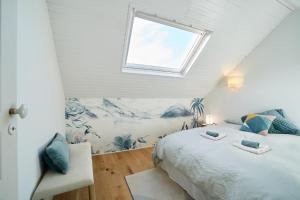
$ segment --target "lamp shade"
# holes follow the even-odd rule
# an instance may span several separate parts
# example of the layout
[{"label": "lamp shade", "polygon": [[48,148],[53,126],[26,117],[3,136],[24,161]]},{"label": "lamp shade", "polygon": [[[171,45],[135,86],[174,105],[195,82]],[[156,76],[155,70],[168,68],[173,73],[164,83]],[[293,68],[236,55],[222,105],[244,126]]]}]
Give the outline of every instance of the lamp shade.
[{"label": "lamp shade", "polygon": [[227,84],[228,88],[234,91],[238,90],[243,86],[244,80],[243,76],[234,75],[232,76],[228,76],[227,79]]},{"label": "lamp shade", "polygon": [[206,123],[207,124],[213,124],[214,123],[213,116],[209,114],[207,115],[206,116],[206,121],[205,119]]}]

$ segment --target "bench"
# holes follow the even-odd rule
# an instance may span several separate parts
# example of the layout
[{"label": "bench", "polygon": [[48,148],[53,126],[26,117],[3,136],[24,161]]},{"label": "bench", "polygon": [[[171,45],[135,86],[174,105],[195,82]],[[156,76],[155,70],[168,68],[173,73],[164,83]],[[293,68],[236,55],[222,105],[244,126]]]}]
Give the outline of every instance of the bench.
[{"label": "bench", "polygon": [[87,143],[71,144],[69,145],[70,149],[70,166],[69,170],[66,174],[62,174],[49,170],[46,171],[35,191],[32,198],[34,200],[45,200],[52,199],[55,195],[63,193],[85,187],[89,188],[89,200],[96,200],[95,195],[93,173],[93,168],[91,154],[91,148],[90,144],[86,142]]}]

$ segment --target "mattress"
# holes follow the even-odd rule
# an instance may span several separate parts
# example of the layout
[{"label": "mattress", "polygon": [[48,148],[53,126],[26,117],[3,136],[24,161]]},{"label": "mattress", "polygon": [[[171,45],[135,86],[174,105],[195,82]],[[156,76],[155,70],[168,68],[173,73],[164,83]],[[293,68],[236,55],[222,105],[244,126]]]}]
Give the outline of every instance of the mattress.
[{"label": "mattress", "polygon": [[166,159],[164,160],[163,160],[159,167],[168,173],[169,177],[175,182],[183,188],[190,196],[196,200],[211,200],[208,198],[206,198],[203,192],[200,188],[193,184],[193,182],[187,177],[177,169]]},{"label": "mattress", "polygon": [[[169,177],[178,184],[191,196],[196,200],[211,200],[210,198],[205,196],[205,192],[202,191],[201,188],[197,187],[192,181],[172,165],[168,160],[167,158],[163,160],[162,161],[159,166],[161,168],[168,173]],[[240,125],[226,123],[222,123],[221,126],[222,126],[238,130],[240,129]]]},{"label": "mattress", "polygon": [[[260,136],[252,133],[242,132],[238,130],[239,126],[234,125],[229,128],[225,126],[215,126],[196,129],[175,133],[161,140],[155,148],[155,152],[160,161],[159,166],[169,174],[170,178],[176,182],[192,196],[196,200],[213,200],[217,199],[232,200],[246,200],[259,199],[263,200],[284,199],[300,199],[300,168],[298,167],[300,162],[300,137],[289,135],[270,135],[266,137]],[[262,155],[257,155],[246,152],[232,146],[232,143],[242,139],[249,139],[269,144],[273,150]],[[227,133],[226,138],[221,141],[210,141],[200,136],[200,134],[208,130]]]}]

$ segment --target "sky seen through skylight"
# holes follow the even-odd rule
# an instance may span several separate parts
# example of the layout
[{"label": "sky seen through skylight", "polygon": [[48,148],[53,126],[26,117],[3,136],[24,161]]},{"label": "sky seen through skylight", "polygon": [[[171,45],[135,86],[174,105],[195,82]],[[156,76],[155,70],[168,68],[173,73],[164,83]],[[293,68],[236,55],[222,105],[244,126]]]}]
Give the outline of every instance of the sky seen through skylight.
[{"label": "sky seen through skylight", "polygon": [[195,43],[197,39],[198,34],[190,32],[169,26],[147,20],[135,16],[132,29],[130,42],[127,60],[127,63],[133,64],[144,65],[156,66],[163,67],[171,69],[180,69],[184,61]]}]

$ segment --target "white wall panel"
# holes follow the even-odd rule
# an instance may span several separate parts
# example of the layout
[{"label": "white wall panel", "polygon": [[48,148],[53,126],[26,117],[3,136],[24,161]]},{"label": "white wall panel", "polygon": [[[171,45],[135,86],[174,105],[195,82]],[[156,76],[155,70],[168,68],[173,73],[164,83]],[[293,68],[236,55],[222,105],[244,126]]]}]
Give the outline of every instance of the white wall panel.
[{"label": "white wall panel", "polygon": [[240,65],[234,70],[234,73],[239,73],[244,75],[245,80],[244,85],[239,91],[233,92],[226,87],[226,82],[222,81],[207,95],[206,99],[208,112],[212,113],[218,121],[226,119],[237,119],[246,114],[265,111],[269,109],[280,108],[284,109],[291,120],[300,127],[300,111],[299,107],[300,97],[300,81],[299,77],[300,71],[300,28],[299,24],[300,18],[300,12],[297,11],[284,20],[252,53],[242,61]]}]

